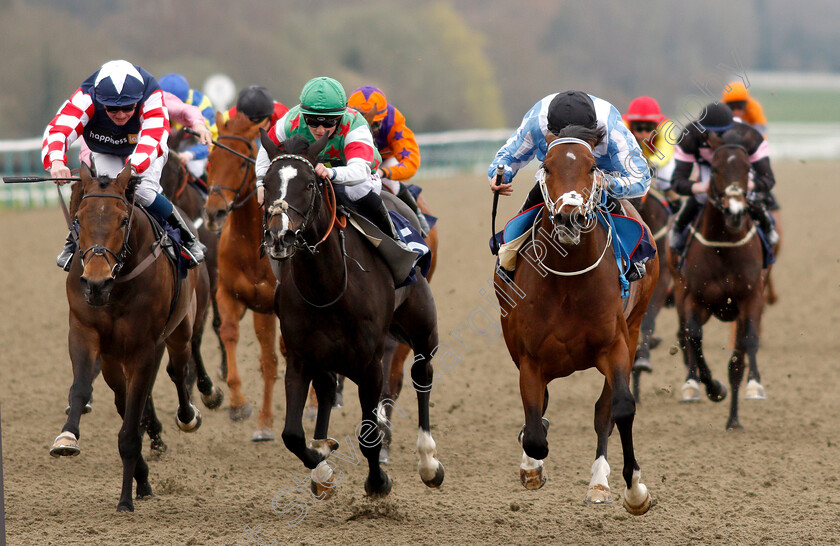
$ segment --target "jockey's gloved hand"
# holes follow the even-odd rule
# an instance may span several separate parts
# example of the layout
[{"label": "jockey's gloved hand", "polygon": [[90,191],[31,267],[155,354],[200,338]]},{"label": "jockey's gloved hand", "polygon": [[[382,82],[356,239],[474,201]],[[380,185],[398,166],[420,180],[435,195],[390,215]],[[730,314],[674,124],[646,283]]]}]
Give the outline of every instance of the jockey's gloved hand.
[{"label": "jockey's gloved hand", "polygon": [[510,195],[514,192],[511,184],[514,174],[512,170],[509,166],[505,165],[504,168],[504,174],[501,186],[496,184],[496,167],[492,167],[489,173],[490,191],[497,191],[502,195]]}]

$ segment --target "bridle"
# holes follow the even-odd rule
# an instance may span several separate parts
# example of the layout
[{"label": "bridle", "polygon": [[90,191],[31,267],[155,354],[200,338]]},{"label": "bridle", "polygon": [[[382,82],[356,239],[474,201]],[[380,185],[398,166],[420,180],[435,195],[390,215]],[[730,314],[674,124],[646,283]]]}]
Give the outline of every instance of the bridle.
[{"label": "bridle", "polygon": [[246,167],[244,171],[243,178],[234,194],[234,198],[229,204],[226,200],[223,191],[234,192],[232,189],[214,185],[208,188],[208,195],[219,194],[225,202],[225,211],[228,212],[240,208],[252,197],[256,194],[256,186],[253,190],[243,197],[241,195],[249,180],[249,175],[253,167],[256,163],[254,146],[251,140],[237,135],[220,135],[217,140],[227,139],[231,139],[243,142],[248,146],[249,151],[249,155],[247,156],[229,147],[217,144],[221,148],[243,159],[244,160],[242,166]]},{"label": "bridle", "polygon": [[[746,193],[744,189],[734,182],[725,187],[722,194],[717,191],[715,186],[712,182],[710,177],[708,200],[713,206],[725,214],[727,209],[721,201],[721,198],[746,197]],[[712,163],[715,157],[721,150],[728,149],[734,149],[742,151],[749,157],[749,154],[744,146],[737,144],[725,144],[715,149],[712,159]]]},{"label": "bridle", "polygon": [[[303,211],[289,203],[284,199],[275,200],[271,205],[267,206],[264,214],[263,241],[264,246],[268,233],[267,227],[273,217],[284,213],[288,210],[292,210],[302,218],[301,224],[294,231],[292,244],[295,251],[305,249],[312,256],[319,254],[318,247],[327,240],[336,222],[336,199],[332,184],[328,179],[324,180],[323,188],[331,197],[322,197],[320,188],[316,181],[318,177],[314,176],[312,181],[308,182],[307,189],[311,189],[311,195],[307,210]],[[301,299],[310,306],[317,308],[326,308],[336,303],[345,294],[348,283],[347,258],[345,246],[345,237],[343,229],[338,230],[343,264],[343,287],[337,296],[329,302],[324,304],[317,304],[310,301],[301,293],[294,278],[294,269],[290,270],[292,283]],[[312,246],[305,240],[305,232],[319,211],[322,202],[326,202],[330,212],[329,226],[322,238]],[[310,160],[303,156],[295,154],[280,154],[270,161],[269,170],[277,161],[290,159],[304,163],[311,171],[315,175],[315,169]],[[278,261],[286,262],[296,253],[293,252]],[[342,220],[338,227],[344,228],[346,224]]]},{"label": "bridle", "polygon": [[[88,257],[102,256],[107,262],[111,266],[110,273],[112,277],[116,277],[122,269],[125,264],[125,260],[130,249],[128,243],[130,235],[134,211],[135,207],[125,199],[123,195],[103,193],[91,193],[83,196],[81,200],[94,197],[103,198],[111,198],[118,199],[124,203],[128,210],[129,214],[125,228],[125,232],[122,244],[120,250],[116,253],[110,249],[97,243],[89,247],[80,253],[80,259],[82,267],[85,268],[85,262]],[[114,260],[114,264],[112,266],[108,255],[112,256]]]}]

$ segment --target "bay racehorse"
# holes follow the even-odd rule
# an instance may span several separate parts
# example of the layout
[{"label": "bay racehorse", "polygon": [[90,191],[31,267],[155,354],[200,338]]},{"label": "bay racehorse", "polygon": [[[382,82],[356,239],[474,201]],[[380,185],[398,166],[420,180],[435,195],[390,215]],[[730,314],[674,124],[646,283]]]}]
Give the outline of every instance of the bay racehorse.
[{"label": "bay racehorse", "polygon": [[67,293],[70,311],[69,349],[74,372],[68,421],[53,447],[59,456],[77,454],[78,425],[83,405],[88,402],[98,360],[105,381],[115,393],[115,404],[123,422],[119,435],[119,450],[123,465],[123,482],[117,511],[133,511],[133,481],[137,482],[137,499],[153,495],[148,479],[149,469],[141,454],[141,419],[154,383],[164,349],[168,351],[170,358],[167,370],[176,387],[179,403],[176,418],[179,428],[186,432],[195,432],[201,424],[201,415],[191,401],[186,381],[186,372],[191,356],[191,340],[197,312],[196,290],[203,285],[205,293],[209,282],[204,268],[191,269],[185,279],[180,279],[174,266],[166,258],[160,259],[150,220],[133,202],[134,187],[137,181],[127,166],[115,179],[104,176],[98,178],[83,164],[81,174],[83,193],[74,220],[78,227],[79,250],[67,278]]},{"label": "bay racehorse", "polygon": [[691,227],[684,259],[671,252],[668,260],[674,277],[675,304],[679,318],[678,335],[688,369],[688,376],[681,390],[682,401],[699,401],[699,381],[704,384],[707,396],[714,401],[722,401],[727,395],[726,387],[713,378],[702,351],[702,328],[712,315],[723,321],[736,321],[736,333],[733,353],[729,361],[729,380],[732,393],[727,429],[741,429],[738,414],[738,392],[743,375],[745,355],[749,362],[749,387],[763,391],[757,365],[760,321],[764,304],[764,287],[767,270],[763,268],[762,244],[756,232],[757,227],[748,214],[746,198],[750,168],[749,155],[744,147],[731,141],[730,134],[724,133],[722,141],[709,139],[714,152],[706,205],[695,223]]},{"label": "bay racehorse", "polygon": [[230,418],[235,421],[247,419],[253,411],[243,392],[236,352],[239,339],[239,323],[248,308],[253,312],[254,329],[260,346],[260,366],[264,386],[262,404],[256,431],[252,435],[252,441],[273,440],[273,390],[277,375],[278,359],[275,345],[277,337],[277,321],[273,307],[276,281],[268,259],[260,252],[263,231],[261,210],[257,202],[254,167],[257,150],[255,140],[259,134],[259,127],[244,116],[237,116],[226,122],[217,114],[218,142],[230,149],[214,146],[210,153],[207,167],[209,194],[206,204],[207,225],[210,230],[220,231],[218,263],[219,281],[216,295],[221,321],[221,336],[227,359],[227,383],[230,389]]},{"label": "bay racehorse", "polygon": [[[525,488],[538,489],[547,481],[543,461],[548,454],[548,420],[543,417],[549,404],[547,385],[551,380],[594,367],[606,378],[595,408],[596,454],[586,501],[598,504],[612,501],[608,480],[607,443],[614,426],[618,426],[623,450],[624,506],[632,514],[644,514],[651,505],[650,493],[640,479],[640,470],[635,458],[632,438],[635,404],[630,388],[631,369],[641,322],[657,280],[658,267],[656,255],[646,264],[647,274],[640,280],[630,284],[629,295],[622,300],[617,263],[608,247],[613,243],[612,232],[599,227],[597,217],[606,182],[596,165],[592,150],[604,136],[603,130],[594,130],[571,125],[562,130],[559,137],[547,135],[548,149],[543,166],[543,192],[548,202],[532,232],[532,242],[540,259],[534,267],[523,264],[515,269],[513,283],[502,282],[497,271],[495,280],[505,342],[514,362],[519,369],[520,389],[526,421],[518,438],[523,449],[520,477]],[[638,220],[638,215],[626,201],[627,213]]]},{"label": "bay racehorse", "polygon": [[[438,487],[444,479],[444,466],[435,458],[436,446],[430,431],[429,405],[433,376],[431,360],[438,343],[437,321],[434,300],[425,278],[397,290],[390,270],[375,248],[357,230],[336,225],[336,198],[329,181],[317,179],[313,166],[327,141],[329,134],[310,146],[302,137],[293,137],[277,147],[263,131],[261,141],[271,161],[265,177],[266,228],[265,243],[278,275],[275,304],[287,350],[285,426],[282,435],[285,445],[312,470],[312,490],[319,495],[332,493],[335,481],[328,455],[338,447],[338,442],[327,437],[331,409],[335,398],[335,374],[342,374],[357,384],[363,420],[357,428],[360,449],[368,461],[369,473],[364,486],[368,496],[386,496],[391,490],[391,480],[380,466],[379,455],[381,444],[377,410],[383,383],[382,359],[385,339],[389,331],[411,346],[416,356],[411,372],[418,399],[419,427],[417,444],[421,480],[429,487]],[[309,382],[314,383],[319,402],[313,439],[307,446],[302,420]]]},{"label": "bay racehorse", "polygon": [[[640,335],[633,368],[633,393],[637,403],[640,403],[640,375],[645,372],[649,373],[653,370],[650,361],[650,351],[655,346],[653,335],[655,331],[656,318],[665,304],[672,282],[671,274],[666,264],[660,263],[659,276],[658,280],[641,324]],[[665,256],[669,223],[671,212],[667,199],[661,192],[652,186],[649,191],[641,200],[638,211],[642,219],[651,231],[651,238],[655,243],[659,256]]]},{"label": "bay racehorse", "polygon": [[[220,334],[221,320],[216,299],[216,293],[218,285],[218,254],[219,236],[207,228],[204,219],[204,210],[206,195],[197,186],[204,183],[193,176],[174,154],[170,153],[162,171],[160,181],[164,194],[191,219],[196,227],[201,243],[205,245],[205,262],[210,282],[209,289],[212,314],[212,327],[219,343],[223,369],[226,369],[226,355]],[[184,135],[183,130],[173,132],[168,141],[169,150],[177,150]],[[194,335],[194,344],[199,347],[203,336],[204,319],[202,319],[197,339]],[[196,380],[196,370],[191,366],[188,376],[190,386]],[[194,358],[200,359],[200,353],[194,352]],[[204,369],[203,362],[199,368]]]}]

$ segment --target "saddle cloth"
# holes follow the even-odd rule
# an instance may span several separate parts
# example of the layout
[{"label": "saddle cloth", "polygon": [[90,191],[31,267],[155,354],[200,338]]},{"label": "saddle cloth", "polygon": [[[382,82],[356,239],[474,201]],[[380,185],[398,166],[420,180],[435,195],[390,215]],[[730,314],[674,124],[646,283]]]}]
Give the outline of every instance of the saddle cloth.
[{"label": "saddle cloth", "polygon": [[181,251],[182,245],[180,231],[154,213],[141,206],[138,207],[144,212],[150,220],[155,238],[155,241],[160,243],[164,253],[170,261],[176,265],[179,279],[186,278],[188,271],[188,258]]}]

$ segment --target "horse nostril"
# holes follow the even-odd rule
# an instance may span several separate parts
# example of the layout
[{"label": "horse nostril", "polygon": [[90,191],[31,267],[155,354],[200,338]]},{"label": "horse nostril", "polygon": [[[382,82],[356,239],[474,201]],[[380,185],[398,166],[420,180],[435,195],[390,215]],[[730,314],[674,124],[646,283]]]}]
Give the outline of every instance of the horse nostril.
[{"label": "horse nostril", "polygon": [[282,241],[284,245],[288,247],[293,245],[295,241],[295,234],[292,232],[287,230],[283,235],[282,237]]}]

